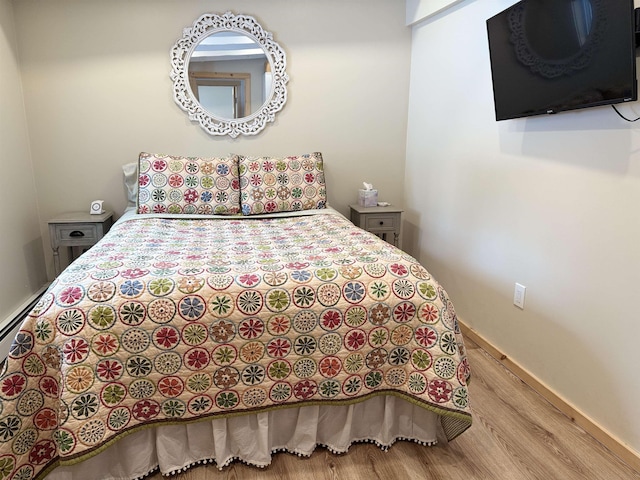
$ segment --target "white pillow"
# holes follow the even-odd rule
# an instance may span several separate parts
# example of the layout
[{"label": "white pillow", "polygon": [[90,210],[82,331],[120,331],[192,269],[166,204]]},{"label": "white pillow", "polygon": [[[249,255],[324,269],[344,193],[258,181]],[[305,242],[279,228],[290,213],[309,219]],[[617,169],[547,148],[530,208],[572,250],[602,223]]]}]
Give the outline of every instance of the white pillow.
[{"label": "white pillow", "polygon": [[127,195],[127,208],[132,207],[137,208],[137,201],[138,179],[138,162],[132,162],[121,166],[124,174],[124,183]]}]

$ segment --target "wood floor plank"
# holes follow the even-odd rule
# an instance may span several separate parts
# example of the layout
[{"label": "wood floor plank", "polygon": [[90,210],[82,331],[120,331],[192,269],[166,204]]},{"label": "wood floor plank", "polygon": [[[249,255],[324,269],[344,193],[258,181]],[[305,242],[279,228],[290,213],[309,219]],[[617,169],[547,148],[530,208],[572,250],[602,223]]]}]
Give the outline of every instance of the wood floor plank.
[{"label": "wood floor plank", "polygon": [[[550,472],[561,473],[564,479],[609,478],[609,470],[621,462],[563,414],[487,355],[476,356],[476,362],[480,368],[477,376],[483,383],[486,389],[478,389],[477,407],[473,410],[494,430],[499,431],[510,444],[518,443],[535,457],[544,459],[544,462],[536,462],[521,455],[513,455],[518,460],[525,459],[523,464],[536,467],[531,473],[532,478],[548,478]],[[528,442],[522,442],[520,436],[528,434]],[[494,395],[484,396],[485,391]],[[492,375],[486,375],[490,368]]]},{"label": "wood floor plank", "polygon": [[[437,446],[425,447],[412,442],[399,441],[386,452],[371,444],[354,444],[346,454],[335,455],[320,447],[307,459],[286,453],[275,454],[271,465],[263,469],[236,463],[220,471],[213,465],[199,466],[174,476],[172,480],[386,480],[405,478],[419,478],[437,480],[640,480],[640,474],[629,467],[543,398],[472,342],[467,340],[467,345],[472,372],[470,391],[474,424],[469,430],[450,443],[442,439]],[[151,480],[165,480],[157,473],[147,478]]]}]

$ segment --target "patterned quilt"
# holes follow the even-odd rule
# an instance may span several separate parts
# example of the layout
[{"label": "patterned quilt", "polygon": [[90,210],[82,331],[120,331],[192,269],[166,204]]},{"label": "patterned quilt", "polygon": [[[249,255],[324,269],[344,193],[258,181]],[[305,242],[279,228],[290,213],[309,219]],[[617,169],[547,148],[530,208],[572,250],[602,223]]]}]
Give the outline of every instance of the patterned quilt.
[{"label": "patterned quilt", "polygon": [[449,440],[463,432],[471,423],[467,386],[469,369],[453,306],[444,290],[414,258],[360,229],[335,212],[325,210],[299,216],[271,218],[162,218],[146,214],[117,222],[103,239],[66,269],[43,296],[17,334],[0,379],[0,479],[39,479],[58,464],[73,464],[95,454],[127,433],[149,426],[309,404],[352,404],[376,395],[395,395],[441,415],[441,423]]}]

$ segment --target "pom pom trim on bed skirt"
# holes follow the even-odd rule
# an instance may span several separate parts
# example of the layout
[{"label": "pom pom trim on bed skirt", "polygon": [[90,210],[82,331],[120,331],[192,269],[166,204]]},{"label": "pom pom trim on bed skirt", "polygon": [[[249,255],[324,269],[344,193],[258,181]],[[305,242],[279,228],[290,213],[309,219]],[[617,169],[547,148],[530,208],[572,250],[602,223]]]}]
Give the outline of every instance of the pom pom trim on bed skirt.
[{"label": "pom pom trim on bed skirt", "polygon": [[75,465],[61,466],[50,473],[46,480],[107,480],[142,479],[158,471],[165,476],[173,475],[202,464],[216,464],[220,470],[237,461],[259,468],[270,466],[273,453],[286,452],[302,457],[309,457],[319,445],[336,454],[345,454],[354,443],[371,442],[386,452],[396,441],[410,441],[426,446],[435,445],[444,432],[439,415],[394,396],[375,396],[363,402],[342,406],[309,406],[270,411],[247,415],[178,425],[166,425],[139,430],[117,442],[99,454]]}]

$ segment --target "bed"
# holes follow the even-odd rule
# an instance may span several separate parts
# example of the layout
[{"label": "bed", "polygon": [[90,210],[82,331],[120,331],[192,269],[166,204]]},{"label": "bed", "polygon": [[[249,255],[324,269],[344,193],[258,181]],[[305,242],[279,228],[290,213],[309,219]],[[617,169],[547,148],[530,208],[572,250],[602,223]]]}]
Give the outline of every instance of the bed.
[{"label": "bed", "polygon": [[95,246],[78,258],[57,277],[21,326],[0,377],[0,479],[139,479],[156,470],[168,475],[200,463],[215,463],[220,469],[237,459],[259,467],[269,465],[273,452],[284,451],[309,456],[319,444],[341,454],[354,442],[370,441],[386,449],[399,439],[431,445],[441,436],[451,441],[472,425],[467,386],[470,371],[454,308],[445,291],[413,257],[354,225],[327,205],[322,156],[318,153],[280,158],[231,156],[206,159],[142,153],[127,183],[134,203]]}]

